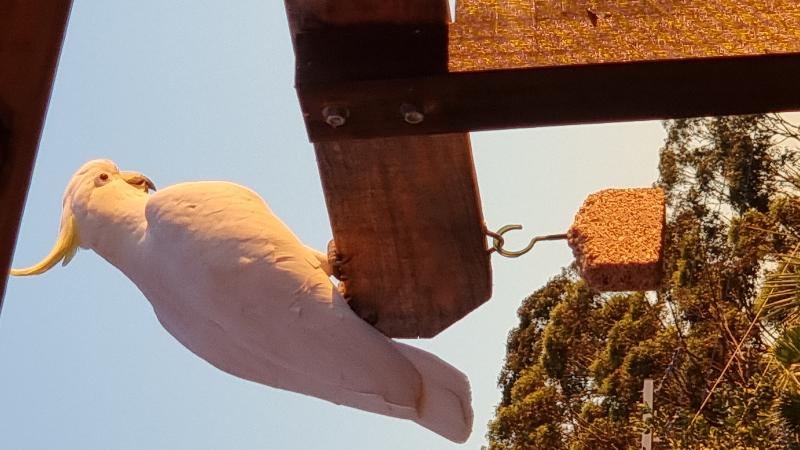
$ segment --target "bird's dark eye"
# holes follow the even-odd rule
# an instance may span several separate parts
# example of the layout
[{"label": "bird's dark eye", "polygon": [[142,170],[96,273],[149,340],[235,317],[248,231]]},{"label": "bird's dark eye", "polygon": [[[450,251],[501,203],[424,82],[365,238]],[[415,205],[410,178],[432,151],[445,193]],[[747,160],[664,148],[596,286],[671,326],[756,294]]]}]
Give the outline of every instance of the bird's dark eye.
[{"label": "bird's dark eye", "polygon": [[108,174],[104,173],[102,173],[99,175],[99,179],[103,181],[109,180],[107,179],[109,178]]}]

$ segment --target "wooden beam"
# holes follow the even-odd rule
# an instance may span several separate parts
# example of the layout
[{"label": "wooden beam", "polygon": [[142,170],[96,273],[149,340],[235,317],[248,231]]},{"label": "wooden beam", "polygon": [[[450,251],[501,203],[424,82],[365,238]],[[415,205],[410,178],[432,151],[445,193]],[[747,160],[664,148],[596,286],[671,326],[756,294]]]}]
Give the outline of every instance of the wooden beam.
[{"label": "wooden beam", "polygon": [[483,231],[483,220],[468,135],[450,135],[325,142],[316,145],[317,158],[337,248],[346,261],[342,270],[348,277],[346,284],[352,309],[388,336],[410,338],[434,336],[487,300],[491,295],[490,257]]},{"label": "wooden beam", "polygon": [[[435,136],[414,136],[398,138],[334,141],[314,145],[334,236],[339,253],[345,260],[343,270],[352,309],[388,336],[406,338],[433,337],[491,297],[491,267],[483,229],[484,225],[468,134]],[[339,82],[391,77],[414,77],[446,72],[448,6],[445,0],[285,0],[296,53],[298,84]],[[332,109],[347,124],[348,112],[326,102],[321,108]]]},{"label": "wooden beam", "polygon": [[[308,61],[314,72],[298,70],[298,90],[311,141],[441,133],[551,125],[800,110],[800,96],[790,75],[800,68],[800,10],[792,0],[725,0],[654,2],[603,0],[588,3],[582,0],[460,0],[457,9],[457,21],[449,26],[446,69],[442,71],[442,50],[435,46],[425,65],[412,72],[382,70],[377,66],[390,64],[391,54],[382,62],[373,56],[359,73],[335,73],[336,60],[324,64],[325,43],[331,39],[319,31],[298,48],[298,68]],[[346,125],[333,128],[325,122],[322,110],[331,103],[350,112]],[[372,55],[382,53],[369,42],[379,42],[384,33],[377,29],[371,38],[362,34],[349,51]],[[404,122],[399,110],[401,104],[412,104],[424,114],[424,120],[412,126]]]},{"label": "wooden beam", "polygon": [[[332,140],[474,131],[542,126],[770,112],[800,110],[800,90],[791,74],[800,73],[800,53],[756,56],[637,62],[478,72],[463,72],[412,78],[301,86],[299,93],[310,139],[315,142]],[[334,128],[326,123],[322,112],[327,104],[346,108],[348,115],[346,125]],[[400,110],[402,104],[414,104],[424,115],[424,121],[411,125],[403,120]]]},{"label": "wooden beam", "polygon": [[0,309],[2,304],[9,268],[42,128],[72,0],[0,0],[0,206],[4,212],[0,216]]},{"label": "wooden beam", "polygon": [[800,52],[800,8],[795,0],[595,0],[590,2],[585,0],[459,0],[457,7],[457,21],[451,29],[450,46],[450,67],[452,71],[474,71],[666,60],[721,57],[741,57],[767,54]]}]

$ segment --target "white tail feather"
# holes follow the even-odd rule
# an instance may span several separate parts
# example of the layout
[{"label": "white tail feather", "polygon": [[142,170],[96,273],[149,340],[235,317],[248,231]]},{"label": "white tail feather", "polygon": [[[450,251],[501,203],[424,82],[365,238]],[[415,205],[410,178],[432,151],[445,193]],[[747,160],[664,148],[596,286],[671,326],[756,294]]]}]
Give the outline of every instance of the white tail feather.
[{"label": "white tail feather", "polygon": [[411,346],[395,342],[399,351],[413,364],[422,376],[423,389],[419,402],[419,418],[415,422],[455,442],[462,443],[468,439],[472,431],[473,415],[471,404],[471,391],[468,379],[462,372],[432,354]]}]

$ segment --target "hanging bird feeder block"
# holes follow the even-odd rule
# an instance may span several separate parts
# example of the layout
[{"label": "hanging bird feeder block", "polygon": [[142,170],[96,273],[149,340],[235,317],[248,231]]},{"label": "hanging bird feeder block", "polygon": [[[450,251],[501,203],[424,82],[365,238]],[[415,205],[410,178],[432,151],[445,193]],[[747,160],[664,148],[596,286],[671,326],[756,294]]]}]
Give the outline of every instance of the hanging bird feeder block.
[{"label": "hanging bird feeder block", "polygon": [[568,234],[568,242],[574,253],[580,273],[590,287],[599,291],[627,291],[652,290],[660,286],[663,275],[662,261],[666,218],[665,199],[663,191],[657,188],[641,188],[637,189],[608,189],[590,195],[578,212]]},{"label": "hanging bird feeder block", "polygon": [[504,257],[516,258],[529,253],[537,242],[551,240],[567,240],[574,253],[580,274],[591,288],[601,292],[651,290],[659,287],[663,277],[663,250],[665,235],[666,211],[664,191],[659,188],[630,188],[626,189],[607,189],[590,195],[577,213],[573,224],[567,233],[534,237],[525,248],[515,251],[506,249],[504,235],[507,231],[523,229],[521,225],[507,225],[494,232],[486,232],[493,240],[493,251]]}]

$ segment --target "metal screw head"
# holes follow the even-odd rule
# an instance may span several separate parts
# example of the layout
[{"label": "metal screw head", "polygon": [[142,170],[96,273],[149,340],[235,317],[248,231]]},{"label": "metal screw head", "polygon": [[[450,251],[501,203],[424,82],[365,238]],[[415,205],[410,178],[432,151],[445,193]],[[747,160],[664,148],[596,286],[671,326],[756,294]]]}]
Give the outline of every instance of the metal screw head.
[{"label": "metal screw head", "polygon": [[422,112],[417,109],[413,104],[405,103],[401,105],[400,111],[402,115],[405,122],[411,124],[418,124],[424,121],[425,116]]},{"label": "metal screw head", "polygon": [[322,113],[325,123],[334,128],[336,128],[345,125],[349,112],[347,108],[339,106],[327,106],[323,108]]}]

